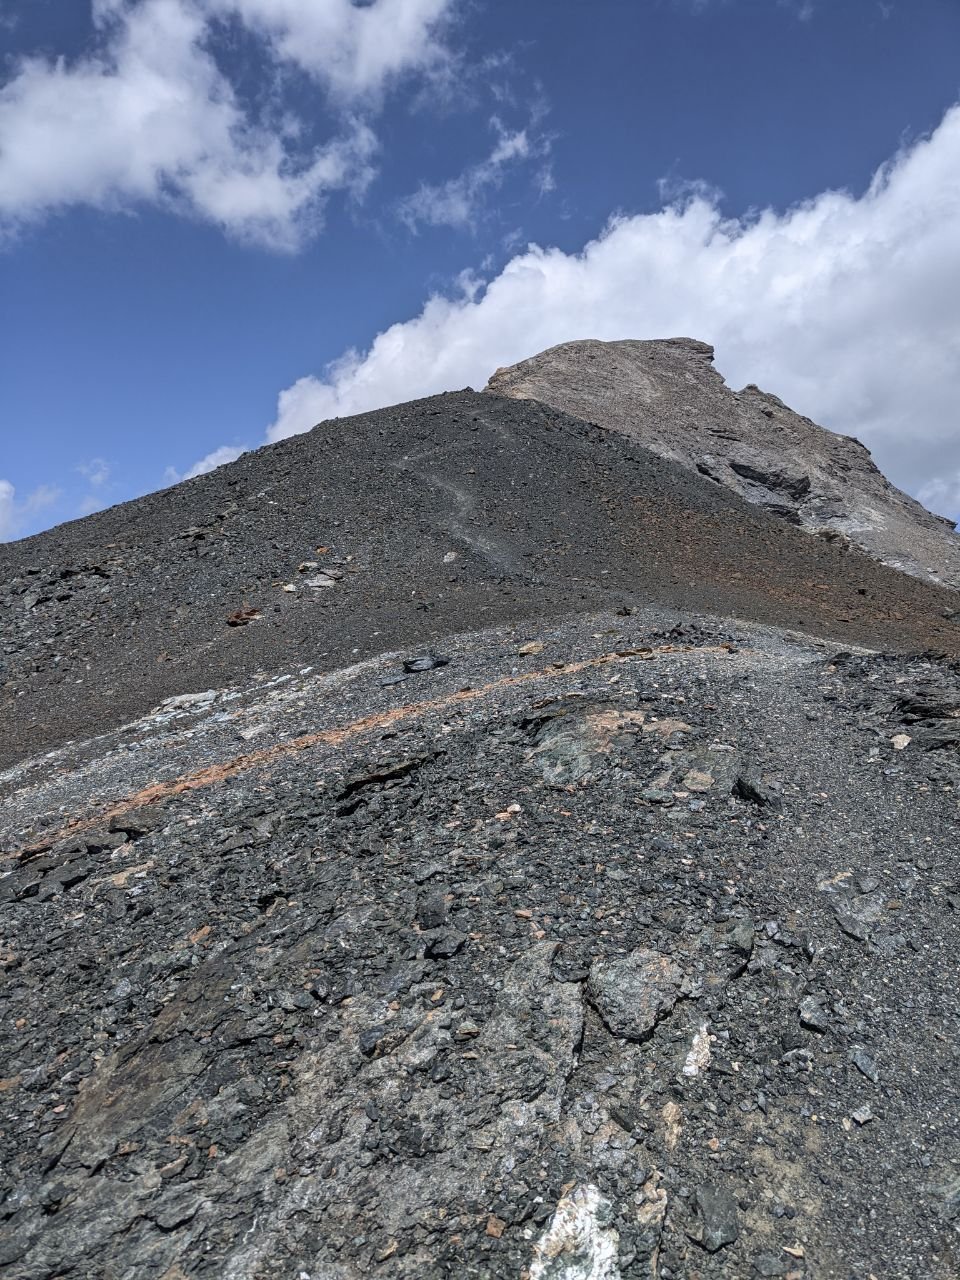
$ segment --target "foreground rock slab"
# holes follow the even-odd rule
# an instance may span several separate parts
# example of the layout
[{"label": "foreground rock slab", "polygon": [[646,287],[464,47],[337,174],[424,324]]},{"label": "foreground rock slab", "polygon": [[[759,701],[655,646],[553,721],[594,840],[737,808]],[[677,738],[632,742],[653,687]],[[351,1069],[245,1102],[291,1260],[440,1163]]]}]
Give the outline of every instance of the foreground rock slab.
[{"label": "foreground rock slab", "polygon": [[607,1027],[615,1035],[629,1040],[641,1041],[647,1038],[661,1018],[672,1010],[678,998],[682,979],[681,971],[671,958],[641,947],[625,958],[594,964],[586,989],[589,998]]},{"label": "foreground rock slab", "polygon": [[[883,656],[742,623],[642,609],[446,636],[443,664],[385,685],[418,648],[324,673],[305,668],[206,691],[202,702],[164,704],[98,737],[24,759],[0,775],[0,962],[4,970],[0,1097],[0,1269],[18,1280],[88,1277],[224,1278],[501,1277],[558,1280],[712,1277],[955,1277],[960,1269],[960,1099],[958,1095],[960,887],[957,846],[959,672],[943,658]],[[891,744],[906,727],[926,743]]]}]

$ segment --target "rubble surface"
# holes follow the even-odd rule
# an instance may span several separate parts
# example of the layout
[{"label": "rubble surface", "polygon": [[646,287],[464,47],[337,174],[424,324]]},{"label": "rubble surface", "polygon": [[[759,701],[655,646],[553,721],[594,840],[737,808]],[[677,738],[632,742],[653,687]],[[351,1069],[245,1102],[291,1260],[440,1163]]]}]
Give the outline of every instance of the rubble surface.
[{"label": "rubble surface", "polygon": [[950,1280],[960,1272],[960,1120],[958,1060],[960,677],[952,594],[815,538],[621,436],[526,402],[462,392],[322,427],[176,488],[1,549],[4,595],[0,818],[0,1273],[15,1280],[487,1280],[685,1280],[777,1276],[798,1280]]}]

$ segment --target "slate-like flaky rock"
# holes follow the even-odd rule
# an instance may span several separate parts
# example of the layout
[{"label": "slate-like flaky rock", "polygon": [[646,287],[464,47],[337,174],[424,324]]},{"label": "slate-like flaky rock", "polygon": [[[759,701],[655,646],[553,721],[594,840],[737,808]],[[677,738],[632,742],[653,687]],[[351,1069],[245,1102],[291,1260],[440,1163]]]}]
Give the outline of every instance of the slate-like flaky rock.
[{"label": "slate-like flaky rock", "polygon": [[[398,687],[382,685],[405,655],[383,657],[328,675],[302,670],[211,692],[202,707],[164,708],[102,737],[27,759],[1,776],[3,1010],[0,1252],[4,1273],[25,1280],[96,1276],[205,1277],[600,1277],[796,1275],[837,1280],[870,1273],[947,1280],[960,1266],[957,1182],[960,895],[955,829],[960,769],[955,745],[893,745],[917,705],[950,726],[960,675],[944,660],[851,653],[754,627],[645,611],[446,637],[447,664]],[[590,762],[574,782],[544,769],[542,745],[562,729],[565,758]],[[764,807],[732,785],[744,769],[760,777],[779,803]],[[685,785],[694,758],[715,785],[695,792]],[[533,638],[543,648],[521,668],[516,652]]]},{"label": "slate-like flaky rock", "polygon": [[926,511],[919,503],[889,483],[873,463],[866,447],[855,438],[830,432],[793,411],[779,399],[751,384],[738,393],[729,389],[713,367],[713,348],[690,338],[654,341],[580,341],[561,344],[494,374],[486,389],[495,394],[534,399],[617,431],[811,533],[862,549],[886,564],[925,579],[960,588],[960,541],[951,522]]},{"label": "slate-like flaky rock", "polygon": [[958,1096],[960,888],[956,830],[960,774],[960,630],[944,614],[956,596],[816,539],[625,438],[521,401],[461,392],[322,428],[172,490],[3,549],[0,805],[0,1273],[15,1280],[671,1280],[737,1278],[952,1280],[960,1273],[960,1100]]},{"label": "slate-like flaky rock", "polygon": [[570,418],[557,410],[466,390],[325,424],[183,484],[0,548],[0,767],[27,752],[121,723],[174,695],[189,695],[200,710],[207,689],[277,669],[308,664],[330,669],[403,645],[427,646],[408,655],[415,674],[422,660],[442,659],[445,634],[504,621],[656,601],[784,625],[852,643],[960,652],[960,627],[943,615],[957,604],[955,593],[933,589],[805,534],[629,438]]}]

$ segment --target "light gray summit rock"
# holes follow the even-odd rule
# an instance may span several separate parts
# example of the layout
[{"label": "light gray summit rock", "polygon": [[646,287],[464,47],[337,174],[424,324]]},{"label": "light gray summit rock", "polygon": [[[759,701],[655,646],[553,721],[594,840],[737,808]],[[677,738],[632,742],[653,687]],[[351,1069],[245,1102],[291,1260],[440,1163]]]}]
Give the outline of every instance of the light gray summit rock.
[{"label": "light gray summit rock", "polygon": [[834,433],[793,411],[777,397],[750,384],[738,392],[728,387],[713,365],[714,348],[691,338],[663,340],[577,341],[560,344],[515,365],[495,371],[485,390],[499,395],[535,400],[625,435],[662,456],[682,464],[758,506],[820,537],[860,548],[884,564],[932,582],[960,588],[960,542],[952,522],[928,512],[922,505],[890,483],[873,463],[868,449],[855,437]]}]

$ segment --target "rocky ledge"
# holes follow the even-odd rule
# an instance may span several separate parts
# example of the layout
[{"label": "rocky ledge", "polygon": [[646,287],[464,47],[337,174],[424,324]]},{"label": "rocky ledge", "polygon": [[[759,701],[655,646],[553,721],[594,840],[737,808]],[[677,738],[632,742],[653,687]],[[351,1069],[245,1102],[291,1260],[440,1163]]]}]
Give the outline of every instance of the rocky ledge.
[{"label": "rocky ledge", "polygon": [[860,549],[889,566],[932,582],[960,588],[960,543],[953,522],[932,514],[889,482],[872,462],[868,449],[857,439],[824,429],[753,384],[735,393],[713,367],[713,347],[693,339],[652,341],[581,341],[562,344],[494,374],[486,390],[501,395],[537,400],[625,435],[664,457],[681,463],[711,482],[820,537]]}]

